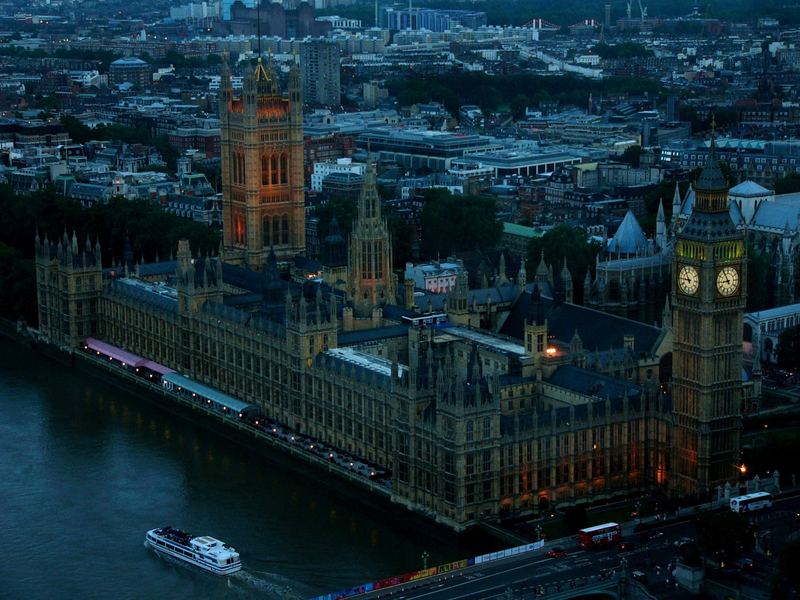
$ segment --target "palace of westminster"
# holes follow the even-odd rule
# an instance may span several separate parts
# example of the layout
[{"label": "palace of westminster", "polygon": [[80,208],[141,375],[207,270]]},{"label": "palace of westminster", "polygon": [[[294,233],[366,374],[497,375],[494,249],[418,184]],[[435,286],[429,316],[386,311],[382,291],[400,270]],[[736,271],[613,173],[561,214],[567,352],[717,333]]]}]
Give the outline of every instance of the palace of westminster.
[{"label": "palace of westminster", "polygon": [[301,86],[297,67],[290,71],[287,96],[280,92],[275,72],[259,63],[235,94],[227,67],[223,67],[220,101],[225,240],[218,256],[193,256],[187,242],[180,243],[174,260],[102,268],[100,247],[71,238],[37,240],[36,267],[41,336],[62,347],[75,348],[90,335],[160,363],[261,408],[265,416],[392,471],[392,500],[458,529],[485,519],[658,488],[676,495],[707,496],[738,477],[742,405],[747,397],[758,396],[757,376],[743,376],[742,329],[746,261],[743,238],[728,214],[728,187],[713,153],[694,188],[693,213],[670,232],[672,293],[657,327],[572,302],[571,283],[555,287],[552,272],[543,262],[530,280],[523,265],[513,282],[503,274],[490,288],[469,289],[464,270],[435,318],[416,306],[413,281],[398,282],[392,270],[391,241],[381,210],[374,167],[369,164],[350,238],[326,239],[322,263],[324,284],[308,281],[304,273],[286,280],[277,267],[305,251]]}]

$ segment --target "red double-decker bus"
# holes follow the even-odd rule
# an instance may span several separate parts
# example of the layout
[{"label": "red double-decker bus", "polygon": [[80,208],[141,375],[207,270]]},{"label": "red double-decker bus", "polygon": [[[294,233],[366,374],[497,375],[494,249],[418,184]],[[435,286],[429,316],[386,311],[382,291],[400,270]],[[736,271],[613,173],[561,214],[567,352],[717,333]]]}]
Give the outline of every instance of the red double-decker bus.
[{"label": "red double-decker bus", "polygon": [[612,522],[603,524],[579,530],[579,536],[578,543],[581,548],[588,549],[618,543],[621,539],[621,528],[619,524]]}]

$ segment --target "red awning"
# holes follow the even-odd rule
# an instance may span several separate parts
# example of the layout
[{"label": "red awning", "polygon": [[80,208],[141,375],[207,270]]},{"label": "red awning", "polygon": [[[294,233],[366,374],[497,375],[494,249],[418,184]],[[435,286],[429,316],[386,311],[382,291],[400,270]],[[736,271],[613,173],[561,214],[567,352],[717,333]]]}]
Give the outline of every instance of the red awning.
[{"label": "red awning", "polygon": [[162,375],[175,372],[175,371],[153,361],[147,360],[141,365],[142,367],[153,371]]},{"label": "red awning", "polygon": [[138,367],[142,366],[148,361],[141,357],[116,347],[112,345],[93,338],[86,338],[85,343],[88,348],[119,361],[127,365]]}]

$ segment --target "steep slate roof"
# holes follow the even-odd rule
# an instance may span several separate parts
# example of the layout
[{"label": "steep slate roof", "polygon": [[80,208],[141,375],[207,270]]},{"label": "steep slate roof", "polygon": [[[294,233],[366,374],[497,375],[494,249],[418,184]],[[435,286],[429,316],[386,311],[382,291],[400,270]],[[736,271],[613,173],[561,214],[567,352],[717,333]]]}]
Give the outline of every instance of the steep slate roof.
[{"label": "steep slate roof", "polygon": [[382,340],[394,337],[403,337],[407,335],[408,329],[408,325],[394,325],[377,328],[351,331],[339,333],[338,338],[337,337],[339,346],[349,346],[374,341]]},{"label": "steep slate roof", "polygon": [[518,299],[501,329],[500,333],[522,340],[524,336],[524,328],[526,317],[537,312],[548,322],[548,333],[564,344],[569,344],[576,330],[582,341],[584,349],[591,351],[595,349],[606,350],[610,347],[619,348],[623,346],[625,334],[634,335],[634,351],[638,354],[651,352],[661,333],[661,328],[606,313],[582,306],[566,303],[557,303],[551,298],[542,297],[538,307],[533,305],[531,293],[525,292]]},{"label": "steep slate roof", "polygon": [[762,196],[770,193],[771,191],[750,180],[746,180],[733,187],[729,191],[729,195],[742,197],[757,196]]},{"label": "steep slate roof", "polygon": [[640,251],[644,250],[648,244],[647,239],[642,229],[632,211],[628,211],[612,239],[608,244],[607,250],[611,253],[634,254]]},{"label": "steep slate roof", "polygon": [[681,206],[680,214],[688,216],[692,213],[694,207],[695,199],[695,192],[694,188],[691,184],[686,195],[683,200]]},{"label": "steep slate roof", "polygon": [[707,161],[697,181],[696,188],[708,191],[725,189],[729,188],[727,182],[719,166],[719,160],[716,153],[714,144],[712,144],[711,152],[708,155]]},{"label": "steep slate roof", "polygon": [[789,229],[793,232],[798,228],[798,210],[800,210],[800,205],[787,204],[776,201],[767,201],[760,204],[756,210],[752,220],[751,226],[767,228],[777,230],[783,230],[788,220]]},{"label": "steep slate roof", "polygon": [[556,369],[547,381],[551,384],[583,394],[603,398],[613,399],[622,398],[627,394],[629,399],[638,398],[641,394],[641,388],[624,380],[614,378],[571,365],[564,365]]}]

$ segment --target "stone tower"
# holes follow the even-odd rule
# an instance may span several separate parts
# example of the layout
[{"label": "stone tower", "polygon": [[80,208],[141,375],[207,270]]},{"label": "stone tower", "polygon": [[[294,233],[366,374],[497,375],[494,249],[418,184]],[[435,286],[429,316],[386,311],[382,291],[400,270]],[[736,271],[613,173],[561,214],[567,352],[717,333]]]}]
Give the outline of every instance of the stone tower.
[{"label": "stone tower", "polygon": [[672,398],[676,424],[674,432],[670,486],[676,493],[707,495],[716,487],[736,478],[740,447],[742,384],[742,319],[746,295],[746,257],[743,237],[730,219],[727,198],[728,185],[720,170],[713,137],[711,152],[696,185],[695,207],[690,217],[677,233],[673,267],[672,324],[674,338]]},{"label": "stone tower", "polygon": [[98,300],[103,290],[101,256],[99,241],[92,247],[87,237],[81,248],[74,231],[70,239],[65,231],[61,240],[56,239],[51,243],[47,236],[41,241],[37,232],[35,239],[35,254],[38,313],[40,332],[50,341],[60,346],[77,347],[83,338],[97,335]]},{"label": "stone tower", "polygon": [[369,160],[364,182],[358,201],[358,213],[353,225],[350,241],[349,258],[348,294],[356,318],[373,318],[373,310],[381,308],[386,304],[395,302],[395,288],[392,270],[392,249],[391,240],[387,225],[381,214],[381,201],[378,195],[374,163]]},{"label": "stone tower", "polygon": [[209,256],[196,257],[192,256],[188,240],[183,239],[178,242],[176,273],[175,278],[175,286],[178,293],[179,303],[179,313],[187,315],[198,311],[207,302],[223,303],[223,284],[222,265],[219,259],[213,259]]},{"label": "stone tower", "polygon": [[221,163],[223,189],[224,261],[260,271],[271,246],[279,258],[288,259],[305,250],[302,102],[301,84],[298,66],[294,64],[290,72],[287,98],[280,93],[277,76],[271,67],[265,68],[259,58],[256,68],[245,75],[241,94],[235,96],[227,63],[223,65],[220,89]]}]

